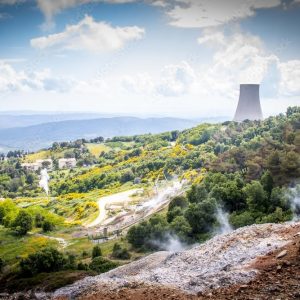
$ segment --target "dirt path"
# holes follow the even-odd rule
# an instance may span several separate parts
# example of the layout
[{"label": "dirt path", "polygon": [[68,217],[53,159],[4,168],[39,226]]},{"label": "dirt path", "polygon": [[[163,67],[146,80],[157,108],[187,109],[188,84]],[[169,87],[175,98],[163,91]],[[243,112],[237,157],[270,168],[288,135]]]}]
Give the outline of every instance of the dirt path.
[{"label": "dirt path", "polygon": [[141,191],[141,189],[133,189],[127,191],[107,196],[99,198],[97,202],[99,210],[99,214],[97,218],[94,221],[87,225],[87,227],[93,227],[99,225],[101,225],[103,221],[107,218],[106,205],[109,204],[125,202],[129,201],[131,196],[138,192],[139,191]]},{"label": "dirt path", "polygon": [[68,242],[63,238],[56,237],[50,236],[49,236],[42,234],[37,233],[36,235],[39,236],[49,239],[56,240],[62,248],[66,248],[68,246]]}]

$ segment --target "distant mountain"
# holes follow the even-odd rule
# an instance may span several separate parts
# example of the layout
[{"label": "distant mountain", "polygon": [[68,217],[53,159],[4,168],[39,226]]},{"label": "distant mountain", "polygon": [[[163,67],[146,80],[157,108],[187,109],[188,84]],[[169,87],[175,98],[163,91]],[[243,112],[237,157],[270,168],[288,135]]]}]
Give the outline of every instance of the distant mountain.
[{"label": "distant mountain", "polygon": [[98,113],[39,113],[28,113],[14,112],[16,113],[10,112],[0,112],[0,129],[20,127],[24,127],[41,124],[45,123],[65,121],[68,120],[80,120],[93,119],[105,117],[114,117]]},{"label": "distant mountain", "polygon": [[100,136],[106,137],[121,136],[150,133],[158,133],[173,130],[181,130],[195,126],[197,121],[175,118],[144,118],[146,119],[131,117],[114,117],[112,118],[104,118],[85,120],[73,120],[57,122],[53,122],[25,127],[9,128],[0,130],[0,149],[7,150],[11,148],[27,150],[36,150],[49,146],[56,141],[69,141],[84,137],[88,139]]}]

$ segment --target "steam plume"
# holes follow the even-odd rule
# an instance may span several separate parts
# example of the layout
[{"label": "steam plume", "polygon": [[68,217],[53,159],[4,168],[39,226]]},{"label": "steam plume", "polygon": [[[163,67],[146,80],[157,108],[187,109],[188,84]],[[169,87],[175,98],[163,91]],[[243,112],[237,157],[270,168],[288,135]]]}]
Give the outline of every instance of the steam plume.
[{"label": "steam plume", "polygon": [[217,215],[216,215],[219,225],[220,223],[220,228],[219,230],[221,234],[223,234],[231,232],[233,230],[229,222],[228,217],[228,213],[223,210],[222,208],[218,207],[217,210]]},{"label": "steam plume", "polygon": [[49,194],[49,185],[48,187],[49,176],[47,170],[47,169],[43,168],[45,169],[42,169],[40,174],[41,176],[41,180],[40,178],[39,185],[42,189],[43,188],[47,195]]}]

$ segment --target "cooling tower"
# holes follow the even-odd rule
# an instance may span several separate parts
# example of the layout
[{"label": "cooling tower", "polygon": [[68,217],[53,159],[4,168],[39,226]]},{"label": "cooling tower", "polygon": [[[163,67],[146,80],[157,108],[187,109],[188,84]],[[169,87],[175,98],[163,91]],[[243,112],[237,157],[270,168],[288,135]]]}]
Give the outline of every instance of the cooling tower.
[{"label": "cooling tower", "polygon": [[246,120],[246,119],[253,120],[262,120],[263,118],[262,111],[260,103],[259,88],[259,84],[241,84],[240,87],[240,93],[238,105],[236,111],[234,118],[234,121],[240,122]]}]

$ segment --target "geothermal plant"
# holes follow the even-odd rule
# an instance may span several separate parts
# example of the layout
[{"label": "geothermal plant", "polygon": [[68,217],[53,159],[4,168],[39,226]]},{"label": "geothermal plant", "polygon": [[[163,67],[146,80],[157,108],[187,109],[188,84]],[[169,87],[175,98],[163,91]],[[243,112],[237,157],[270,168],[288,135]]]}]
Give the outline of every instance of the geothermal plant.
[{"label": "geothermal plant", "polygon": [[240,84],[240,93],[238,105],[236,110],[235,115],[233,120],[239,122],[246,120],[262,120],[263,116],[261,107],[260,102],[259,89],[260,85],[258,84]]}]

